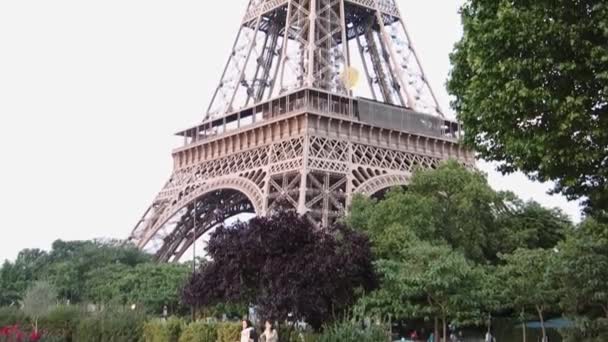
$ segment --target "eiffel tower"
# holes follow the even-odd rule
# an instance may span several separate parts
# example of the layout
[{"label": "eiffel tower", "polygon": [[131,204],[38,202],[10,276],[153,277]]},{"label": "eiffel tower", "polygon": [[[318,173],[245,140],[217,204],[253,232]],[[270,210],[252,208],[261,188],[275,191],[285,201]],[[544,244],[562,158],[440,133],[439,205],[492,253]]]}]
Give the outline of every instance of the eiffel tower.
[{"label": "eiffel tower", "polygon": [[154,253],[159,261],[178,261],[197,238],[231,217],[245,213],[265,215],[281,204],[291,206],[320,228],[328,226],[345,213],[354,194],[373,195],[390,187],[407,184],[415,168],[434,168],[443,160],[454,159],[466,165],[474,164],[473,153],[459,144],[460,127],[457,122],[446,119],[426,78],[395,0],[250,0],[229,58],[202,123],[176,134],[183,137],[183,145],[173,151],[174,171],[128,238],[138,247]]}]

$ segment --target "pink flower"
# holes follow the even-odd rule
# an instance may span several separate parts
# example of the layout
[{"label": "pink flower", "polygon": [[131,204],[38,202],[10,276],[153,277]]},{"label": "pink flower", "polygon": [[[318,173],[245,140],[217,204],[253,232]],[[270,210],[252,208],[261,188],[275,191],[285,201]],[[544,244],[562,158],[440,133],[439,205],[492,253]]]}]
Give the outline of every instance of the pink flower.
[{"label": "pink flower", "polygon": [[43,335],[39,332],[34,332],[34,331],[30,334],[29,339],[29,341],[32,342],[36,342],[40,340],[42,336]]}]

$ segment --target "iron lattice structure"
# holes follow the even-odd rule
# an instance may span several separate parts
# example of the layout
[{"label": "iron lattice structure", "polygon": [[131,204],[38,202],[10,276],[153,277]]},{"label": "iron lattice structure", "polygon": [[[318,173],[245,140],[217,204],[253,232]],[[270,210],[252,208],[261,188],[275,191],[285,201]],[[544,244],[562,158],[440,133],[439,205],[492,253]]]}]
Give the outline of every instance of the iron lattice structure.
[{"label": "iron lattice structure", "polygon": [[[394,0],[250,0],[232,51],[203,122],[177,134],[184,138],[184,145],[173,151],[174,172],[129,237],[138,247],[155,253],[159,261],[179,260],[196,239],[228,218],[245,213],[266,215],[279,204],[291,206],[320,227],[326,227],[344,214],[354,193],[371,195],[392,186],[406,185],[415,168],[434,168],[443,160],[454,158],[467,165],[473,164],[473,154],[459,145],[459,124],[445,119],[426,78]],[[356,64],[366,80],[361,88],[353,89],[351,83]],[[354,92],[364,92],[370,98],[356,97]]]}]

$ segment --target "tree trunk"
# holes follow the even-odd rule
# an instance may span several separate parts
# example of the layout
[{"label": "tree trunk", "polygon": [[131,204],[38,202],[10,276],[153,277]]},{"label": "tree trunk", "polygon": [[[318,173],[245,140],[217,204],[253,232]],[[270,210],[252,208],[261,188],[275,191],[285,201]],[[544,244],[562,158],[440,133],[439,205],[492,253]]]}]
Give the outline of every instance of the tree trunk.
[{"label": "tree trunk", "polygon": [[487,326],[487,332],[490,333],[491,329],[491,314],[488,315]]},{"label": "tree trunk", "polygon": [[392,341],[392,318],[390,314],[389,316],[388,333],[388,340],[391,341]]},{"label": "tree trunk", "polygon": [[447,327],[446,316],[444,313],[442,316],[443,335],[443,341],[446,342],[447,340]]},{"label": "tree trunk", "polygon": [[543,313],[540,307],[537,306],[536,308],[538,313],[541,327],[542,337],[541,341],[544,342],[546,341],[546,329],[545,329]]},{"label": "tree trunk", "polygon": [[436,316],[434,319],[434,342],[439,342],[439,326],[438,319]]},{"label": "tree trunk", "polygon": [[527,337],[526,335],[527,331],[525,316],[525,312],[526,311],[522,310],[522,334],[523,342],[526,342]]}]

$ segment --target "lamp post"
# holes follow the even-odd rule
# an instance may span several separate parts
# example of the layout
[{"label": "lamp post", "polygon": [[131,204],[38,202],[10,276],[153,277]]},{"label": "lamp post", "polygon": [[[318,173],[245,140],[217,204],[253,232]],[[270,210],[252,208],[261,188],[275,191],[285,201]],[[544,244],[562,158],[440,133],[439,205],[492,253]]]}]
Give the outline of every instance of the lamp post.
[{"label": "lamp post", "polygon": [[[194,200],[193,216],[192,243],[192,277],[194,277],[196,272],[196,249],[197,227],[197,199]],[[191,309],[192,315],[192,321],[194,322],[196,318],[196,312],[195,305],[193,304]]]}]

